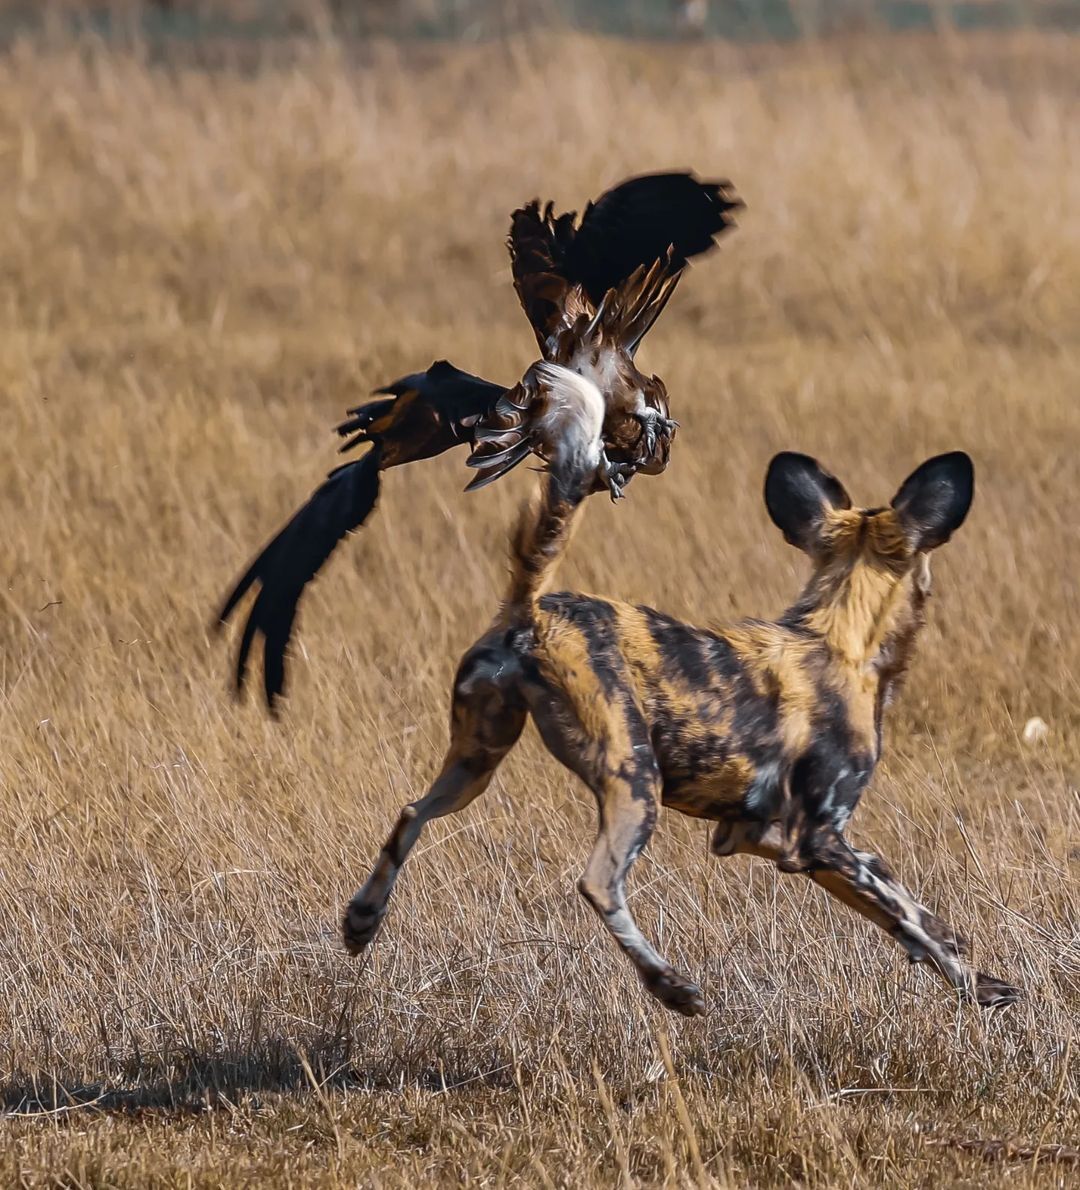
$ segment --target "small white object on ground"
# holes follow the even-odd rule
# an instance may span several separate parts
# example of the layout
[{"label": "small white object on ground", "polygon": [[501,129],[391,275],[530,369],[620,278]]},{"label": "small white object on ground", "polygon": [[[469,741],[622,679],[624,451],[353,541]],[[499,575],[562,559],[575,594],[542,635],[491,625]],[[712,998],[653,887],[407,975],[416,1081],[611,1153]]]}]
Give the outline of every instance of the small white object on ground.
[{"label": "small white object on ground", "polygon": [[1049,735],[1050,731],[1049,725],[1040,717],[1034,716],[1027,721],[1023,729],[1022,738],[1025,743],[1034,744],[1044,742]]}]

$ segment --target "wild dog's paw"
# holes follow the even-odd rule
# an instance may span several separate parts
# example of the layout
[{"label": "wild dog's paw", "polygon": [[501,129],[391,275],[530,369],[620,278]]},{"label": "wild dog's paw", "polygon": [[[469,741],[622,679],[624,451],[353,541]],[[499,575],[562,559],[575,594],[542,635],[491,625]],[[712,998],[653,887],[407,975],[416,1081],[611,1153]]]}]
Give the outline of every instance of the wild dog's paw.
[{"label": "wild dog's paw", "polygon": [[656,974],[642,977],[642,981],[647,991],[659,1000],[668,1008],[683,1015],[691,1017],[703,1015],[705,1011],[705,1002],[700,988],[673,969],[669,968]]},{"label": "wild dog's paw", "polygon": [[1015,1003],[1025,997],[1021,989],[981,972],[977,972],[975,986],[975,998],[980,1007],[987,1008],[1003,1007]]},{"label": "wild dog's paw", "polygon": [[387,906],[385,902],[378,904],[355,899],[347,905],[342,922],[342,931],[344,946],[351,955],[358,956],[375,937],[387,912]]}]

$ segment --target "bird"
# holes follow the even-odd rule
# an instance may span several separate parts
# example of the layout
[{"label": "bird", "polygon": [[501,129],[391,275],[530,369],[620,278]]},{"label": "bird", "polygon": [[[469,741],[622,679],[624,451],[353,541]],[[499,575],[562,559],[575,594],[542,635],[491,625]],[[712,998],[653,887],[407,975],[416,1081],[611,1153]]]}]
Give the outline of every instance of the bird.
[{"label": "bird", "polygon": [[344,453],[366,444],[367,453],[335,469],[255,558],[223,603],[216,619],[223,626],[251,588],[257,585],[236,655],[235,687],[242,691],[256,637],[263,640],[263,687],[267,707],[275,713],[286,684],[285,656],[303,592],[342,540],[364,523],[378,502],[382,472],[468,444],[474,475],[466,490],[476,490],[492,483],[532,455],[545,467],[559,446],[550,436],[562,423],[557,408],[573,397],[575,383],[595,386],[603,397],[604,414],[592,488],[619,500],[635,473],[658,474],[666,468],[677,423],[670,415],[667,390],[660,378],[644,374],[634,362],[640,343],[668,303],[690,260],[711,250],[744,205],[728,181],[703,181],[687,170],[627,178],[587,205],[579,221],[575,211],[556,214],[553,203],[534,199],[512,213],[508,242],[514,287],[542,354],[512,387],[501,385],[466,372],[444,359],[375,390],[375,399],[353,408],[337,427]]}]

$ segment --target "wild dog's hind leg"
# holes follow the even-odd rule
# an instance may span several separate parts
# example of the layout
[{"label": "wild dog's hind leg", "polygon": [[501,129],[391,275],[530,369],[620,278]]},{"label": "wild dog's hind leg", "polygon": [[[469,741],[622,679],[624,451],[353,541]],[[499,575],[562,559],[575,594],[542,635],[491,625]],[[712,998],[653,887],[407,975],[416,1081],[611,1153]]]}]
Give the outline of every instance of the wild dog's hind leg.
[{"label": "wild dog's hind leg", "polygon": [[512,685],[517,666],[510,652],[476,646],[464,658],[455,683],[451,743],[440,772],[425,797],[404,807],[366,883],[353,897],[345,911],[342,926],[345,949],[358,955],[376,934],[387,911],[389,898],[398,874],[426,822],[464,809],[486,789],[497,767],[519,738],[527,715]]},{"label": "wild dog's hind leg", "polygon": [[[942,979],[966,999],[974,999],[981,1007],[996,1007],[1014,1002],[1023,994],[1012,985],[976,970],[968,961],[969,944],[933,913],[916,901],[879,858],[870,853],[855,851],[840,834],[830,829],[819,829],[809,843],[809,855],[812,865],[805,873],[823,888],[889,933],[908,953],[912,962],[928,962]],[[760,855],[775,861],[783,856],[782,833],[775,824],[756,840],[750,832],[736,841],[734,850]]]},{"label": "wild dog's hind leg", "polygon": [[645,988],[668,1007],[689,1016],[705,1011],[700,989],[671,966],[644,938],[626,903],[625,882],[629,869],[653,834],[660,802],[662,781],[648,726],[628,678],[625,661],[616,644],[612,622],[604,607],[586,602],[571,620],[548,620],[540,658],[538,682],[526,682],[523,687],[533,718],[550,753],[592,789],[598,804],[599,832],[578,888],[635,967]]},{"label": "wild dog's hind leg", "polygon": [[593,787],[600,805],[600,831],[578,888],[596,911],[618,944],[632,961],[645,988],[668,1008],[689,1016],[701,1015],[705,1007],[700,988],[677,971],[652,947],[642,934],[627,905],[625,897],[625,879],[630,867],[650,838],[655,825],[660,798],[660,781],[652,758],[647,776],[640,764],[635,775],[626,774],[627,765],[622,765],[618,775],[604,778]]}]

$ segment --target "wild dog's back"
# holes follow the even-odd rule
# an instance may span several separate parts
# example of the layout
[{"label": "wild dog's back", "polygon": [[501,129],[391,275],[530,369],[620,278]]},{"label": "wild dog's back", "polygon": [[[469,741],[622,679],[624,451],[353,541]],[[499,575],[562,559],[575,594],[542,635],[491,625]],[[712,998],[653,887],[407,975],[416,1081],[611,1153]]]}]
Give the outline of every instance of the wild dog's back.
[{"label": "wild dog's back", "polygon": [[[828,652],[820,637],[806,630],[751,619],[716,632],[697,628],[650,608],[562,592],[541,599],[546,652],[555,652],[564,669],[589,686],[580,699],[591,721],[641,712],[649,724],[651,744],[663,776],[663,802],[693,816],[713,818],[739,812],[766,819],[778,806],[781,779],[807,751],[811,742],[832,742],[848,757],[851,737],[846,710],[830,682]],[[867,740],[861,770],[873,768],[872,741]]]}]

